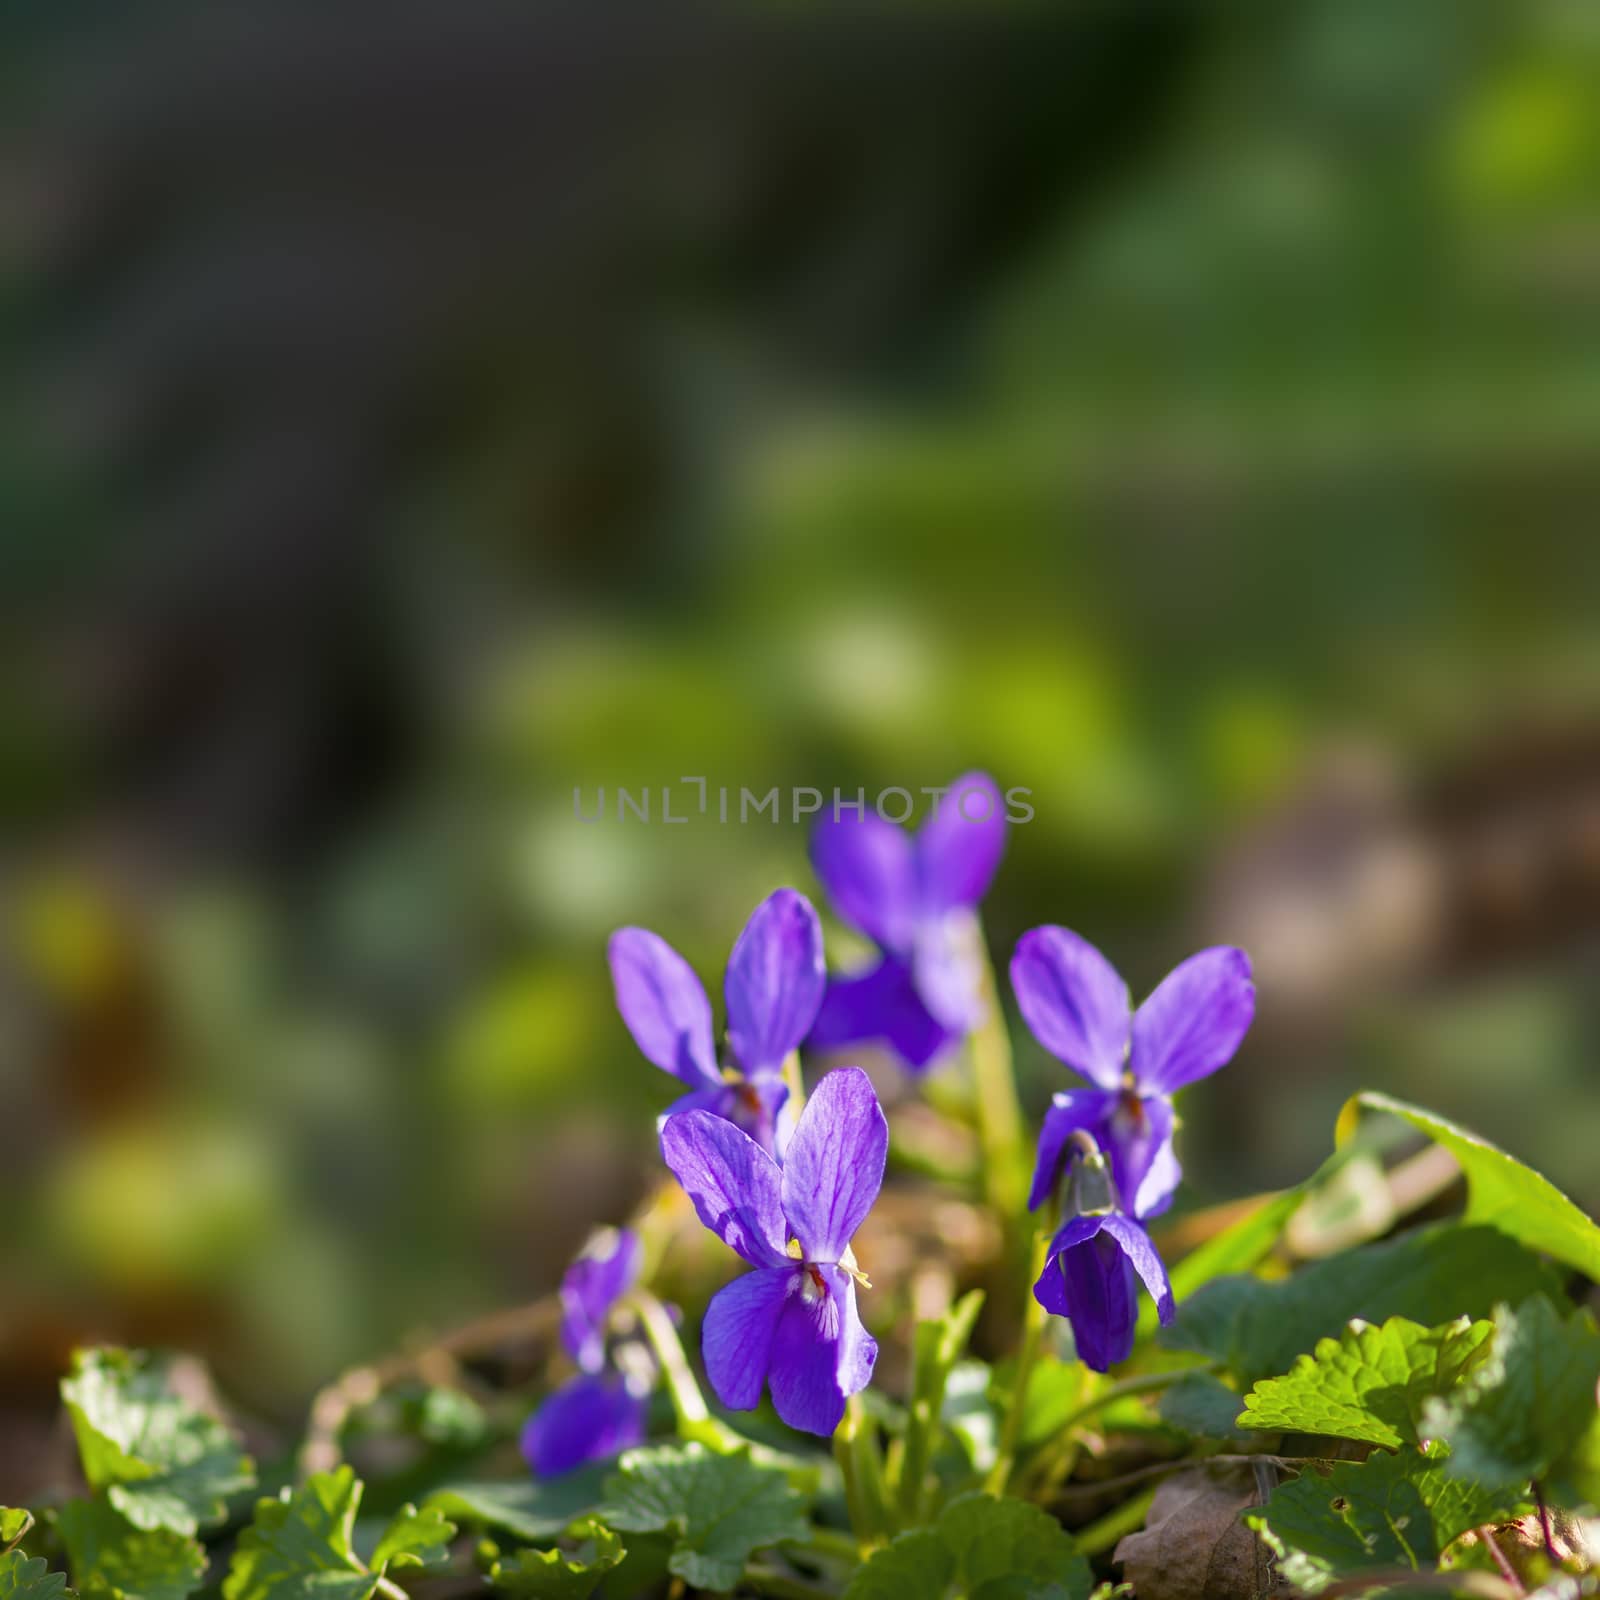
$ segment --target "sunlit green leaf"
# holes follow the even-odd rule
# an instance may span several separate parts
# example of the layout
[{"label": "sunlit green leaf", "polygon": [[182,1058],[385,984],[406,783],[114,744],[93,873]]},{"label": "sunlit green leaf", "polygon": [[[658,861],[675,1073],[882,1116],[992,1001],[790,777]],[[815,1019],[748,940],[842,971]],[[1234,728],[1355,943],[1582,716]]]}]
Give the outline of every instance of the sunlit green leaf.
[{"label": "sunlit green leaf", "polygon": [[285,1490],[279,1498],[258,1500],[253,1522],[240,1537],[223,1588],[224,1600],[366,1600],[376,1587],[377,1576],[363,1567],[353,1551],[352,1533],[363,1487],[348,1466],[313,1476],[297,1491]]},{"label": "sunlit green leaf", "polygon": [[408,1503],[397,1512],[375,1548],[369,1565],[376,1572],[437,1564],[447,1558],[449,1543],[458,1530],[435,1505],[420,1511]]},{"label": "sunlit green leaf", "polygon": [[77,1353],[61,1389],[76,1435],[85,1477],[93,1489],[104,1490],[113,1504],[138,1528],[164,1527],[189,1536],[226,1515],[226,1498],[254,1485],[253,1465],[222,1425],[170,1392],[164,1367],[142,1354],[106,1347]]},{"label": "sunlit green leaf", "polygon": [[1469,1191],[1464,1221],[1488,1225],[1596,1279],[1600,1279],[1600,1227],[1541,1174],[1479,1136],[1434,1113],[1382,1094],[1367,1091],[1348,1102],[1339,1116],[1340,1138],[1347,1136],[1361,1107],[1400,1117],[1451,1151],[1463,1168]]},{"label": "sunlit green leaf", "polygon": [[0,1553],[4,1552],[21,1540],[33,1523],[33,1516],[27,1509],[0,1507]]},{"label": "sunlit green leaf", "polygon": [[624,1559],[624,1547],[618,1535],[592,1518],[571,1527],[569,1537],[580,1542],[572,1551],[520,1549],[514,1561],[496,1563],[490,1572],[490,1582],[496,1589],[518,1600],[587,1600],[611,1570]]},{"label": "sunlit green leaf", "polygon": [[25,1557],[20,1551],[12,1550],[0,1555],[0,1600],[67,1600],[73,1592],[68,1589],[66,1575],[51,1570],[43,1559]]},{"label": "sunlit green leaf", "polygon": [[1238,1424],[1261,1431],[1290,1431],[1338,1436],[1392,1448],[1421,1442],[1417,1428],[1426,1400],[1449,1392],[1486,1353],[1494,1324],[1465,1318],[1431,1329],[1397,1316],[1378,1326],[1357,1323],[1348,1326],[1340,1337],[1320,1340],[1312,1354],[1301,1356],[1285,1376],[1259,1381],[1246,1398]]}]

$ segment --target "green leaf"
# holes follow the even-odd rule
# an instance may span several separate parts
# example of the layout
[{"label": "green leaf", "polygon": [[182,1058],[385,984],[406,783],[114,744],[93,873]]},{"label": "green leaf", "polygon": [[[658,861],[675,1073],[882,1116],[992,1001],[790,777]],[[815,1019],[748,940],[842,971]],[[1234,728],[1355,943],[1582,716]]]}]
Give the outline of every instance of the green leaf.
[{"label": "green leaf", "polygon": [[1249,1431],[1242,1426],[1239,1415],[1243,1401],[1242,1396],[1208,1373],[1197,1372],[1186,1375],[1160,1395],[1157,1410],[1163,1421],[1170,1426],[1194,1437],[1238,1440],[1249,1437]]},{"label": "green leaf", "polygon": [[947,1505],[936,1527],[941,1538],[955,1555],[957,1566],[973,1589],[992,1581],[1025,1578],[1064,1586],[1079,1600],[1085,1600],[1092,1586],[1090,1569],[1059,1522],[1035,1506],[1022,1501],[976,1493],[960,1497]]},{"label": "green leaf", "polygon": [[1544,1176],[1477,1135],[1429,1111],[1378,1093],[1366,1092],[1353,1097],[1340,1112],[1338,1138],[1342,1143],[1352,1128],[1361,1107],[1398,1116],[1449,1150],[1460,1164],[1470,1188],[1464,1221],[1491,1225],[1534,1250],[1545,1253],[1595,1279],[1600,1279],[1600,1227]]},{"label": "green leaf", "polygon": [[934,1529],[916,1529],[899,1535],[855,1570],[844,1592],[843,1600],[910,1600],[911,1595],[930,1600],[946,1594],[955,1572],[955,1556]]},{"label": "green leaf", "polygon": [[490,1570],[490,1583],[497,1589],[520,1600],[587,1600],[605,1577],[624,1558],[624,1547],[618,1535],[592,1518],[574,1525],[569,1531],[571,1538],[581,1541],[576,1551],[522,1549],[513,1563],[498,1563]]},{"label": "green leaf", "polygon": [[434,1510],[459,1522],[507,1533],[518,1539],[536,1543],[556,1538],[574,1521],[595,1511],[603,1499],[603,1484],[614,1463],[598,1463],[546,1481],[525,1477],[506,1482],[482,1482],[448,1485],[431,1494],[424,1502],[424,1510]]},{"label": "green leaf", "polygon": [[1246,1383],[1285,1373],[1298,1355],[1310,1352],[1320,1338],[1336,1336],[1353,1317],[1377,1324],[1397,1315],[1431,1328],[1460,1316],[1487,1317],[1497,1300],[1519,1301],[1538,1292],[1559,1293],[1554,1272],[1497,1229],[1445,1224],[1354,1249],[1309,1265],[1285,1280],[1269,1281],[1243,1275],[1216,1279],[1180,1306],[1175,1322],[1164,1331],[1161,1342],[1173,1348],[1192,1350],[1217,1360]]},{"label": "green leaf", "polygon": [[747,1454],[717,1455],[696,1444],[629,1450],[620,1459],[618,1472],[606,1482],[604,1520],[620,1532],[669,1532],[675,1536],[668,1569],[694,1587],[726,1592],[736,1584],[752,1551],[784,1541],[808,1542],[810,1529],[803,1513],[804,1502],[781,1473],[753,1465]]},{"label": "green leaf", "polygon": [[1331,1435],[1391,1447],[1420,1444],[1418,1425],[1427,1399],[1448,1393],[1487,1352],[1494,1324],[1465,1318],[1430,1329],[1402,1317],[1391,1318],[1379,1327],[1353,1321],[1339,1338],[1319,1340],[1313,1354],[1301,1356],[1286,1376],[1259,1381],[1247,1397],[1238,1423],[1257,1430]]},{"label": "green leaf", "polygon": [[7,1551],[21,1540],[33,1524],[34,1520],[32,1513],[25,1509],[4,1507],[0,1507],[0,1553]]},{"label": "green leaf", "polygon": [[435,1506],[421,1511],[408,1503],[398,1511],[375,1548],[369,1565],[376,1572],[437,1564],[447,1559],[449,1542],[456,1536],[457,1528]]},{"label": "green leaf", "polygon": [[1425,1452],[1407,1449],[1396,1455],[1376,1449],[1364,1463],[1340,1462],[1324,1477],[1311,1470],[1278,1486],[1265,1507],[1245,1512],[1245,1520],[1277,1554],[1280,1573],[1305,1593],[1314,1594],[1336,1579],[1361,1572],[1402,1569],[1432,1571],[1443,1548],[1466,1529],[1500,1517],[1509,1510],[1503,1495],[1451,1476],[1445,1464],[1446,1447],[1434,1444]]},{"label": "green leaf", "polygon": [[141,1353],[105,1348],[78,1352],[61,1390],[76,1436],[85,1476],[92,1489],[102,1490],[130,1522],[142,1529],[166,1528],[188,1536],[226,1516],[226,1498],[254,1485],[253,1465],[221,1424],[176,1396],[168,1388],[165,1368]]},{"label": "green leaf", "polygon": [[1093,1586],[1091,1570],[1060,1523],[1039,1508],[1022,1501],[974,1492],[950,1502],[933,1528],[902,1534],[856,1570],[845,1591],[845,1600],[905,1600],[942,1595],[954,1585],[958,1593],[993,1600],[1046,1600],[1050,1595],[1085,1600]]},{"label": "green leaf", "polygon": [[1425,1422],[1430,1433],[1450,1443],[1452,1472],[1500,1486],[1519,1485],[1541,1475],[1573,1449],[1594,1417],[1596,1384],[1600,1381],[1600,1335],[1587,1312],[1578,1310],[1565,1319],[1543,1296],[1526,1301],[1514,1312],[1507,1305],[1497,1309],[1488,1354],[1459,1391],[1429,1404]]},{"label": "green leaf", "polygon": [[299,1491],[284,1490],[279,1498],[258,1500],[252,1525],[240,1536],[222,1591],[225,1600],[367,1600],[376,1587],[378,1576],[364,1568],[354,1553],[352,1534],[363,1487],[348,1465],[333,1472],[313,1475]]},{"label": "green leaf", "polygon": [[57,1523],[66,1547],[74,1584],[86,1596],[125,1597],[129,1600],[183,1600],[200,1585],[208,1565],[204,1551],[194,1539],[165,1528],[146,1530],[136,1527],[105,1500],[71,1501],[57,1513]]},{"label": "green leaf", "polygon": [[42,1558],[26,1558],[20,1551],[12,1550],[0,1555],[0,1600],[69,1600],[73,1592],[68,1589],[65,1575],[51,1570]]}]

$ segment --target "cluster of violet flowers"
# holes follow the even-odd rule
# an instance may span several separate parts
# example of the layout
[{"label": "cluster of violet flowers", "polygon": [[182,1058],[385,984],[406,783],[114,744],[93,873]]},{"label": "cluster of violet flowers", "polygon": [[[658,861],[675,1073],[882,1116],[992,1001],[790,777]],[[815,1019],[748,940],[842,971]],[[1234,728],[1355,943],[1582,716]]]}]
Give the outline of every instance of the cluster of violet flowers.
[{"label": "cluster of violet flowers", "polygon": [[[782,887],[758,905],[733,946],[724,974],[725,1029],[718,1049],[708,996],[688,963],[654,932],[629,926],[613,934],[607,950],[619,1013],[643,1055],[685,1086],[657,1123],[662,1157],[704,1223],[750,1268],[713,1296],[702,1323],[701,1358],[713,1391],[728,1409],[753,1410],[765,1388],[787,1426],[828,1437],[872,1375],[878,1348],[858,1314],[857,1289],[871,1287],[851,1248],[881,1189],[888,1151],[888,1126],[869,1076],[855,1065],[827,1070],[801,1108],[796,1052],[879,1045],[921,1075],[991,1020],[977,910],[1001,862],[1007,823],[998,787],[984,773],[958,778],[931,819],[914,835],[873,815],[823,818],[813,834],[811,860],[837,914],[876,946],[877,958],[863,973],[827,974],[820,920],[804,894]],[[1101,952],[1066,928],[1045,925],[1020,938],[1009,971],[1024,1022],[1040,1045],[1085,1082],[1054,1095],[1040,1135],[1028,1209],[1065,1201],[1033,1294],[1044,1310],[1070,1322],[1078,1358],[1100,1373],[1129,1356],[1134,1341],[1140,1280],[1166,1323],[1175,1310],[1167,1272],[1144,1224],[1167,1209],[1179,1180],[1172,1095],[1231,1060],[1254,1016],[1250,961],[1237,948],[1208,948],[1177,966],[1135,1011],[1126,985]],[[550,1476],[642,1440],[655,1367],[624,1308],[641,1270],[638,1236],[612,1230],[576,1260],[562,1284],[562,1342],[578,1373],[543,1402],[524,1430],[523,1451],[536,1474]]]}]

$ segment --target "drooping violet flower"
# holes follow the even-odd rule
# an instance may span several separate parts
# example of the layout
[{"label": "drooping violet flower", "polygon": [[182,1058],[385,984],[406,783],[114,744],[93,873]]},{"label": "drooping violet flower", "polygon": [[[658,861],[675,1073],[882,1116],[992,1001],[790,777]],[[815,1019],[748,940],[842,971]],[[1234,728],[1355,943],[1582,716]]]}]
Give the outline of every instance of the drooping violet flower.
[{"label": "drooping violet flower", "polygon": [[580,1373],[550,1394],[527,1421],[520,1440],[523,1456],[538,1477],[554,1477],[644,1441],[649,1397],[655,1378],[654,1360],[641,1340],[608,1348],[607,1331],[612,1309],[638,1279],[642,1253],[638,1236],[630,1230],[605,1229],[596,1235],[565,1273],[561,1290],[561,1342]]},{"label": "drooping violet flower", "polygon": [[618,1009],[642,1053],[655,1065],[683,1080],[690,1090],[663,1113],[659,1127],[673,1114],[701,1108],[736,1124],[780,1158],[793,1122],[783,1111],[788,1092],[781,1075],[784,1060],[806,1037],[822,999],[825,979],[821,926],[809,900],[791,888],[782,888],[758,904],[734,945],[726,970],[727,1057],[720,1063],[713,1042],[711,1009],[704,989],[687,963],[655,933],[629,926],[612,934],[607,950]]},{"label": "drooping violet flower", "polygon": [[1135,1218],[1148,1218],[1166,1209],[1182,1173],[1171,1142],[1175,1119],[1170,1095],[1230,1061],[1254,1018],[1255,993],[1248,956],[1236,947],[1212,947],[1175,967],[1131,1016],[1127,986],[1102,954],[1073,931],[1047,925],[1022,935],[1011,963],[1011,981],[1025,1022],[1041,1046],[1094,1085],[1056,1094],[1044,1120],[1029,1205],[1035,1210],[1055,1186],[1067,1138],[1077,1129],[1088,1130],[1108,1152],[1123,1208]]},{"label": "drooping violet flower", "polygon": [[879,1194],[885,1166],[889,1131],[871,1083],[859,1068],[845,1068],[826,1073],[801,1113],[782,1166],[732,1124],[703,1110],[669,1117],[662,1134],[662,1154],[706,1225],[755,1269],[722,1288],[709,1304],[702,1331],[702,1352],[709,1381],[723,1404],[742,1411],[756,1407],[766,1383],[779,1417],[792,1428],[830,1436],[843,1416],[846,1400],[869,1383],[878,1349],[856,1312],[856,1284],[866,1285],[849,1243]]},{"label": "drooping violet flower", "polygon": [[1004,803],[994,780],[979,771],[956,778],[930,819],[915,836],[874,814],[823,816],[810,841],[813,866],[838,914],[879,946],[880,961],[862,974],[832,978],[808,1043],[827,1050],[866,1041],[884,1040],[913,1071],[923,1071],[984,1019],[975,909],[988,889],[1004,849],[1006,821]]},{"label": "drooping violet flower", "polygon": [[1174,1300],[1164,1264],[1143,1226],[1119,1210],[1109,1164],[1088,1133],[1077,1129],[1069,1139],[1080,1155],[1073,1173],[1072,1201],[1076,1214],[1066,1220],[1051,1240],[1046,1264],[1034,1287],[1035,1298],[1046,1311],[1070,1319],[1078,1358],[1101,1374],[1131,1354],[1136,1332],[1138,1280],[1142,1280],[1156,1303],[1160,1322],[1165,1326],[1174,1315]]}]

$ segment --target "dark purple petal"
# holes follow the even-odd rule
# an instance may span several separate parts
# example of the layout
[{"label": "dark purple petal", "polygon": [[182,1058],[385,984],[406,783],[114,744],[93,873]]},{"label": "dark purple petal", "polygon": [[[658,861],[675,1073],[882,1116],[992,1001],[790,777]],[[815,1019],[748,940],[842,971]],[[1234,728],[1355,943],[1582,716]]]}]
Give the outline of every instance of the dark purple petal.
[{"label": "dark purple petal", "polygon": [[1170,1102],[1161,1096],[1143,1097],[1131,1092],[1116,1096],[1101,1143],[1109,1155],[1123,1208],[1138,1219],[1156,1215],[1167,1208],[1182,1174],[1173,1146],[1174,1113]]},{"label": "dark purple petal", "polygon": [[747,1410],[756,1407],[768,1372],[771,1348],[780,1315],[791,1291],[798,1291],[799,1264],[791,1263],[782,1268],[757,1270],[735,1279],[715,1294],[706,1310],[702,1331],[702,1354],[709,1382],[721,1402],[732,1409]]},{"label": "dark purple petal", "polygon": [[630,927],[615,931],[608,944],[608,956],[618,1009],[641,1052],[654,1064],[694,1086],[715,1082],[718,1078],[710,1008],[704,989],[688,964],[658,936],[645,929]]},{"label": "dark purple petal", "polygon": [[784,1265],[788,1240],[783,1217],[780,1170],[773,1157],[730,1122],[706,1110],[692,1110],[668,1119],[661,1133],[662,1157],[694,1204],[701,1221],[752,1266]]},{"label": "dark purple petal", "polygon": [[919,901],[915,853],[910,836],[871,812],[861,817],[824,815],[813,830],[810,853],[813,866],[838,914],[886,950],[906,952],[913,936]]},{"label": "dark purple petal", "polygon": [[1028,1203],[1029,1209],[1034,1210],[1048,1198],[1059,1180],[1066,1143],[1072,1133],[1080,1129],[1089,1130],[1102,1143],[1101,1133],[1117,1104],[1117,1095],[1101,1089],[1075,1089],[1055,1094],[1043,1120],[1034,1175]]},{"label": "dark purple petal", "polygon": [[1139,1087],[1146,1093],[1170,1093],[1216,1071],[1231,1059],[1254,1019],[1255,995],[1249,959],[1241,949],[1217,946],[1194,955],[1174,969],[1140,1006],[1133,1020],[1130,1064]]},{"label": "dark purple petal", "polygon": [[1175,1302],[1164,1263],[1144,1228],[1127,1216],[1116,1214],[1104,1218],[1104,1234],[1116,1240],[1156,1303],[1160,1322],[1164,1325],[1172,1320],[1175,1310]]},{"label": "dark purple petal", "polygon": [[837,1262],[877,1197],[884,1174],[888,1141],[888,1126],[869,1078],[858,1068],[840,1068],[825,1075],[805,1105],[787,1149],[781,1178],[783,1215],[810,1262]]},{"label": "dark purple petal", "polygon": [[1066,1298],[1066,1286],[1060,1270],[1059,1259],[1063,1252],[1081,1245],[1099,1234],[1102,1216],[1081,1216],[1071,1218],[1058,1229],[1051,1242],[1044,1268],[1034,1286],[1034,1298],[1049,1313],[1065,1317],[1071,1314]]},{"label": "dark purple petal", "polygon": [[940,801],[935,815],[922,827],[916,841],[923,913],[932,914],[956,906],[975,907],[989,888],[1005,847],[1006,807],[994,780],[980,771],[960,776]]},{"label": "dark purple petal", "polygon": [[631,1394],[620,1376],[611,1374],[604,1376],[582,1375],[550,1394],[524,1425],[520,1450],[532,1471],[539,1477],[556,1477],[591,1461],[604,1459],[643,1442],[646,1435],[648,1397]]},{"label": "dark purple petal", "polygon": [[1137,1285],[1133,1268],[1109,1225],[1121,1218],[1105,1216],[1102,1230],[1086,1242],[1062,1251],[1057,1257],[1077,1354],[1087,1367],[1102,1373],[1128,1357],[1134,1344],[1137,1320]]},{"label": "dark purple petal", "polygon": [[846,1399],[868,1383],[877,1355],[876,1343],[861,1324],[856,1306],[854,1282],[847,1273],[827,1265],[805,1270],[800,1289],[785,1300],[770,1351],[769,1383],[776,1412],[788,1426],[826,1437],[832,1434],[843,1417]]},{"label": "dark purple petal", "polygon": [[798,1048],[811,1027],[823,997],[826,980],[821,925],[809,901],[791,888],[775,891],[756,908],[734,946],[725,977],[729,1044],[747,1073],[780,1068],[787,1053]]},{"label": "dark purple petal", "polygon": [[604,1367],[606,1322],[612,1306],[637,1280],[642,1260],[642,1244],[632,1230],[605,1229],[594,1237],[564,1275],[561,1291],[562,1318],[561,1337],[568,1354],[588,1373],[597,1373]]},{"label": "dark purple petal", "polygon": [[952,911],[918,926],[912,962],[913,981],[918,998],[941,1026],[964,1035],[983,1021],[982,975],[976,954],[978,933],[971,911]]},{"label": "dark purple petal", "polygon": [[875,967],[857,976],[830,979],[821,1010],[807,1042],[813,1050],[830,1050],[867,1042],[884,1041],[911,1071],[920,1072],[958,1045],[965,1031],[946,1028],[928,1010],[916,991],[910,966],[898,957],[887,957]]},{"label": "dark purple petal", "polygon": [[1112,1090],[1120,1084],[1128,1045],[1130,1024],[1127,986],[1104,956],[1084,939],[1064,927],[1046,926],[1031,930],[1019,940],[1010,967],[1012,985],[1024,1019],[1036,1039],[1047,1051],[1100,1087]]}]

